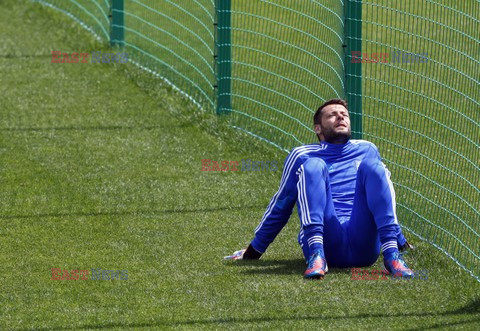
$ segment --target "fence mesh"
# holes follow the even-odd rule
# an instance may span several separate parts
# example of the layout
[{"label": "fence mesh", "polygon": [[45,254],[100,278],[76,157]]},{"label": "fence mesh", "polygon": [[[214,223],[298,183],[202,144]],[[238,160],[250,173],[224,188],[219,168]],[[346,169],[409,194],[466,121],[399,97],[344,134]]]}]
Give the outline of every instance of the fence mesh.
[{"label": "fence mesh", "polygon": [[[443,251],[480,281],[480,66],[480,0],[457,1],[453,0],[358,1],[352,0],[282,0],[254,1],[232,0],[228,13],[231,18],[230,25],[218,27],[218,0],[124,0],[125,38],[121,41],[133,62],[157,74],[183,92],[203,108],[212,111],[216,110],[218,97],[216,90],[224,77],[216,80],[218,65],[231,64],[231,71],[228,108],[219,110],[227,113],[233,126],[267,141],[284,150],[317,140],[311,129],[312,113],[324,101],[333,97],[362,97],[362,132],[356,132],[377,145],[392,173],[397,195],[397,212],[402,225]],[[40,0],[71,16],[103,40],[109,41],[111,1]],[[217,58],[215,39],[227,28],[231,38],[226,46],[231,50],[231,58]],[[361,37],[354,37],[345,33],[346,23],[357,23],[361,16]],[[346,51],[345,42],[360,39],[362,48],[356,54]],[[354,17],[346,16],[345,6],[361,3],[362,11]],[[363,87],[356,92],[345,88],[350,79],[358,79]],[[345,71],[352,61],[361,65],[361,76]]]},{"label": "fence mesh", "polygon": [[[480,112],[480,38],[479,28],[480,1],[411,1],[363,1],[362,40],[363,52],[367,57],[362,65],[363,133],[365,139],[374,141],[378,145],[387,164],[393,174],[398,201],[398,215],[404,226],[446,251],[478,278],[480,274]],[[388,54],[385,62],[369,62],[373,53]]]},{"label": "fence mesh", "polygon": [[319,104],[331,97],[343,97],[344,86],[343,63],[343,7],[339,1],[285,1],[232,1],[232,124],[239,128],[260,136],[274,143],[282,148],[289,149],[306,142],[313,142],[315,137],[312,133],[312,116]]}]

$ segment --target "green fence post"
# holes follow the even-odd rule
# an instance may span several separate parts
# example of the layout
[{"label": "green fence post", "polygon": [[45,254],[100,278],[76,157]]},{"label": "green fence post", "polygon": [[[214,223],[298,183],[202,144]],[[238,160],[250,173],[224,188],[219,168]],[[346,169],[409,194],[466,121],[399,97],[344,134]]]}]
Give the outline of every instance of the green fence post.
[{"label": "green fence post", "polygon": [[124,44],[124,0],[111,0],[111,12],[110,35],[110,42],[111,46],[116,46],[114,45],[123,46]]},{"label": "green fence post", "polygon": [[349,105],[351,119],[352,135],[353,139],[361,139],[362,137],[362,70],[361,56],[362,46],[362,0],[347,0],[345,4],[345,22],[344,43],[345,55],[344,59],[345,69],[345,89],[346,99]]},{"label": "green fence post", "polygon": [[217,21],[216,26],[216,68],[217,106],[216,110],[217,114],[229,113],[231,109],[231,0],[216,0],[215,8]]}]

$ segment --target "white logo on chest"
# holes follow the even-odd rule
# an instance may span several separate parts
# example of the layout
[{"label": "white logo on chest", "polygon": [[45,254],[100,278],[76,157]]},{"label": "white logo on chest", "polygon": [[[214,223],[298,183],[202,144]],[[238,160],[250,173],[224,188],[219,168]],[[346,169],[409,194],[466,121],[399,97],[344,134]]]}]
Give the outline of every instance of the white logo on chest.
[{"label": "white logo on chest", "polygon": [[358,170],[360,165],[361,161],[356,160],[355,162],[354,160],[355,164],[356,170]]}]

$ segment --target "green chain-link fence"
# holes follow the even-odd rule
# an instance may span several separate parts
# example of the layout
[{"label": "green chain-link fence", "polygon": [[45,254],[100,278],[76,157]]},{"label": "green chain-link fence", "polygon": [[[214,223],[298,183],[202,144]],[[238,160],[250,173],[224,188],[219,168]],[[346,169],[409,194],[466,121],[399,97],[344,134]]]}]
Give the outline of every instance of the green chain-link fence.
[{"label": "green chain-link fence", "polygon": [[362,52],[371,57],[372,53],[389,53],[386,63],[362,63],[363,135],[365,139],[373,141],[381,148],[382,154],[393,174],[398,201],[398,216],[404,226],[422,237],[435,244],[480,280],[480,88],[480,35],[479,31],[480,15],[480,1],[439,1],[425,0],[421,1],[363,1],[362,36]]},{"label": "green chain-link fence", "polygon": [[406,0],[402,1],[308,0],[142,0],[40,0],[72,17],[104,41],[122,45],[134,63],[158,75],[181,91],[202,108],[227,116],[233,126],[286,150],[298,145],[316,141],[311,126],[313,112],[324,101],[333,97],[344,97],[350,102],[354,135],[375,142],[392,173],[397,195],[397,212],[403,226],[443,251],[480,282],[480,0]]}]

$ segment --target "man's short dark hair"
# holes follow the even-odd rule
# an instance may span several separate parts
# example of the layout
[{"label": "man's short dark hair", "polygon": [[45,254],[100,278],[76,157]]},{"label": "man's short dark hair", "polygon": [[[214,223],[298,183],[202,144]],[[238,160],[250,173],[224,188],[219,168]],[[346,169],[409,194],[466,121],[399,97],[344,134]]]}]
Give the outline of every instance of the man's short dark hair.
[{"label": "man's short dark hair", "polygon": [[323,109],[324,108],[329,105],[336,104],[344,106],[348,111],[348,105],[346,101],[342,99],[340,99],[334,98],[336,99],[331,99],[327,101],[320,106],[315,113],[313,118],[314,124],[320,124],[321,122],[321,113]]}]

